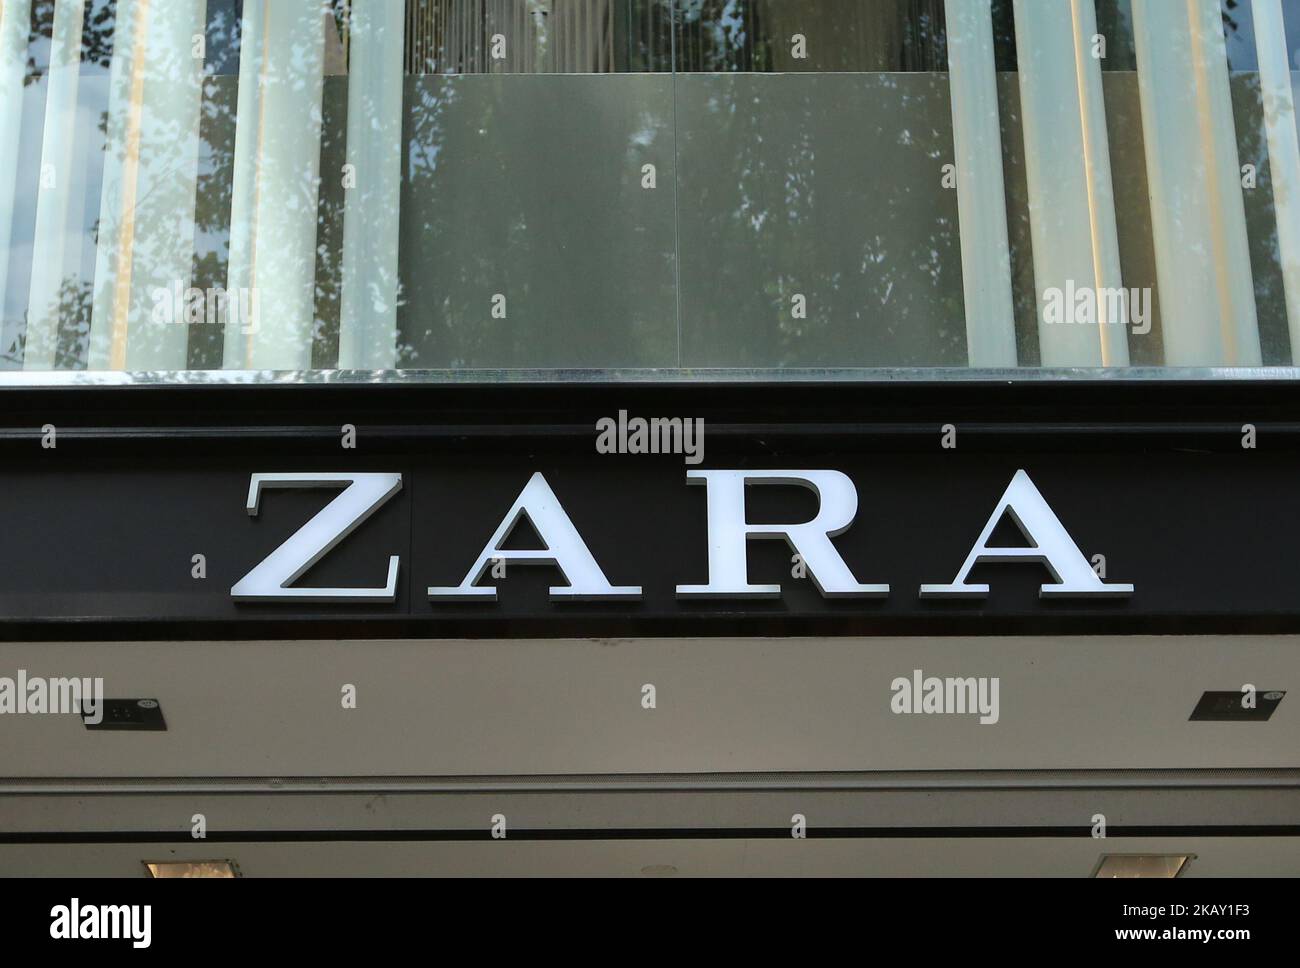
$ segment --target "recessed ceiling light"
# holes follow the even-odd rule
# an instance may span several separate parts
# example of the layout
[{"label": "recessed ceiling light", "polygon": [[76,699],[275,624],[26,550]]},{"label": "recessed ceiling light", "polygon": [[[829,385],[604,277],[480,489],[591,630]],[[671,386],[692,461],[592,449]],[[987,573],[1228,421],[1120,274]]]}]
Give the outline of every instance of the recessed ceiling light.
[{"label": "recessed ceiling light", "polygon": [[143,862],[152,878],[234,878],[240,875],[234,863],[228,860],[208,860],[206,861],[177,861]]},{"label": "recessed ceiling light", "polygon": [[1098,878],[1171,878],[1179,876],[1193,855],[1143,855],[1109,854],[1103,855],[1094,876]]},{"label": "recessed ceiling light", "polygon": [[83,703],[82,717],[87,730],[114,730],[163,731],[167,729],[159,701],[153,698],[103,698],[95,710],[87,703]]},{"label": "recessed ceiling light", "polygon": [[1190,721],[1268,721],[1275,710],[1286,694],[1285,690],[1253,690],[1245,693],[1238,691],[1207,691],[1202,695],[1190,717]]}]

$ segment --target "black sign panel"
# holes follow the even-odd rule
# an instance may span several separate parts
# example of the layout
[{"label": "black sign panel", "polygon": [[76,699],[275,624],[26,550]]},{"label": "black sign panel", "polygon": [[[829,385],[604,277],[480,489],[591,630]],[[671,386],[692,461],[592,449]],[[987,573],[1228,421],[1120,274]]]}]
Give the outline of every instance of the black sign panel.
[{"label": "black sign panel", "polygon": [[[762,635],[1300,632],[1300,512],[1300,396],[1291,384],[1021,384],[499,387],[310,386],[9,389],[0,394],[0,485],[5,516],[0,547],[0,637],[13,638]],[[687,482],[688,470],[842,471],[856,487],[857,516],[832,542],[858,583],[890,585],[885,598],[826,598],[779,539],[747,542],[748,582],[780,585],[780,597],[682,599],[676,587],[709,581],[709,525],[705,487]],[[384,586],[391,557],[401,559],[392,602],[237,601],[230,590],[336,496],[341,488],[266,488],[254,516],[246,504],[253,474],[400,473],[402,488],[291,583],[294,588]],[[530,479],[540,472],[611,585],[641,587],[636,600],[552,601],[547,589],[566,584],[556,567],[512,564],[477,583],[498,587],[496,601],[429,599],[429,586],[459,586]],[[1083,558],[1104,562],[1104,582],[1133,585],[1131,596],[1040,598],[1049,570],[1035,561],[976,564],[968,579],[991,588],[983,599],[922,598],[921,585],[953,582],[1018,470],[1026,473]],[[597,423],[621,412],[703,420],[703,462],[690,465],[681,454],[598,453]],[[820,500],[807,486],[767,484],[746,489],[746,521],[789,525],[813,519]],[[1024,541],[1010,521],[1001,522],[988,544],[1009,547]],[[505,547],[538,547],[525,520]]]},{"label": "black sign panel", "polygon": [[[1300,461],[1294,455],[1161,454],[1038,454],[891,453],[846,449],[798,453],[796,463],[730,453],[701,467],[843,471],[857,486],[858,516],[833,543],[859,582],[889,584],[885,599],[828,600],[796,569],[785,541],[749,541],[749,581],[781,584],[779,600],[679,600],[675,586],[708,581],[706,489],[689,485],[681,457],[581,454],[356,456],[196,460],[58,462],[0,473],[7,513],[0,559],[0,615],[6,624],[93,622],[344,623],[405,623],[399,634],[593,634],[789,630],[865,635],[903,631],[1092,631],[1180,626],[1196,630],[1198,620],[1299,618],[1300,516],[1292,508]],[[230,588],[333,498],[339,489],[266,490],[255,518],[244,508],[252,473],[312,471],[401,472],[404,488],[294,583],[311,587],[383,585],[390,556],[401,556],[395,602],[338,604],[235,602]],[[988,598],[972,601],[921,599],[921,584],[952,582],[1017,469],[1026,471],[1085,557],[1104,556],[1107,581],[1133,584],[1129,598],[1044,600],[1037,590],[1052,577],[1034,562],[979,564],[970,579],[990,585]],[[458,586],[534,472],[541,472],[612,585],[641,585],[639,601],[552,602],[546,590],[565,581],[554,567],[508,567],[506,577],[480,579],[499,588],[496,602],[429,600],[427,586]],[[797,523],[814,517],[819,499],[808,489],[790,484],[748,488],[745,513],[751,523]],[[506,547],[536,547],[536,537],[523,522]],[[194,577],[196,554],[205,562],[205,577]]]}]

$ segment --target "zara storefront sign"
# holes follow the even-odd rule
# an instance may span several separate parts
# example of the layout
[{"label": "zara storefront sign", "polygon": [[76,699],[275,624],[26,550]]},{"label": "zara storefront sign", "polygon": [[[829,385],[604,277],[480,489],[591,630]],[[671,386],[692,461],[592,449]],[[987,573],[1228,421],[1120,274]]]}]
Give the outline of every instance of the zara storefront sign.
[{"label": "zara storefront sign", "polygon": [[[823,599],[882,599],[891,595],[889,583],[860,581],[831,540],[852,527],[859,512],[858,492],[851,478],[838,470],[688,470],[685,483],[703,488],[706,507],[707,582],[675,585],[676,599],[741,600],[782,598],[782,585],[751,582],[748,555],[750,541],[775,540],[787,543],[797,570],[802,568]],[[338,494],[234,584],[230,594],[237,603],[391,603],[397,600],[401,553],[390,554],[384,584],[361,587],[306,587],[295,583],[404,488],[401,472],[252,473],[246,504],[248,515],[258,517],[264,492],[273,489],[342,489]],[[483,579],[501,579],[518,566],[551,566],[568,583],[549,587],[552,602],[638,601],[643,597],[641,585],[613,585],[542,472],[533,473],[458,584],[426,587],[430,603],[496,603],[497,588]],[[917,594],[923,599],[982,599],[989,595],[990,585],[970,580],[973,569],[987,564],[1034,563],[1045,567],[1051,579],[1038,588],[1042,599],[1114,599],[1133,595],[1134,585],[1102,579],[1024,469],[1014,474],[951,580],[920,584]],[[746,512],[748,489],[782,485],[807,489],[815,496],[815,513],[804,521],[754,522]],[[526,520],[541,543],[535,548],[511,548],[511,535]],[[994,531],[1008,517],[1022,536],[1024,544],[1008,545],[994,541]],[[934,562],[937,573],[953,563]]]}]

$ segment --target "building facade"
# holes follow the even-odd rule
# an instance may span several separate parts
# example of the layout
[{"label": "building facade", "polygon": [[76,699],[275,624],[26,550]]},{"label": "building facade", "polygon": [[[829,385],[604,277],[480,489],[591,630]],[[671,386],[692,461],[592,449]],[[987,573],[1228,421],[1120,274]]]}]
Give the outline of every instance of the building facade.
[{"label": "building facade", "polygon": [[8,496],[0,591],[0,874],[192,873],[795,873],[1113,875],[1300,874],[1300,715],[1286,693],[1300,675],[1292,489],[1300,471],[1300,92],[1300,2],[1262,0],[2,0],[0,46],[0,491]]}]

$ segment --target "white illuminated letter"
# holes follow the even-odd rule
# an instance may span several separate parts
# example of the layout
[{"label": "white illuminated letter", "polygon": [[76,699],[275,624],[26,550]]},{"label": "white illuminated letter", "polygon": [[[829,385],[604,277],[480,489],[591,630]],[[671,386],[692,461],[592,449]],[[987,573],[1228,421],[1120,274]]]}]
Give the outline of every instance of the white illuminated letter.
[{"label": "white illuminated letter", "polygon": [[365,521],[402,487],[401,473],[270,473],[252,475],[247,500],[247,510],[250,517],[258,516],[261,491],[266,488],[320,488],[344,486],[344,490],[281,545],[231,588],[232,597],[239,601],[392,603],[395,599],[400,555],[390,556],[386,584],[381,587],[342,588],[304,588],[288,587]]},{"label": "white illuminated letter", "polygon": [[[498,593],[494,586],[476,587],[476,583],[495,561],[525,565],[544,565],[557,567],[569,585],[550,587],[550,599],[558,600],[636,599],[642,594],[639,586],[612,587],[541,473],[534,473],[459,586],[428,587],[428,598],[452,601],[495,601]],[[519,521],[526,516],[544,545],[542,549],[508,550],[502,547]]]},{"label": "white illuminated letter", "polygon": [[[1018,470],[994,510],[970,554],[951,584],[923,584],[920,590],[921,598],[981,598],[988,595],[990,586],[983,584],[966,584],[969,573],[978,563],[1037,562],[1046,565],[1055,580],[1055,584],[1043,584],[1040,589],[1040,598],[1099,597],[1124,597],[1133,594],[1134,585],[1102,582],[1087,559],[1078,548],[1025,471]],[[1031,547],[990,547],[987,542],[1004,513],[1008,513]]]},{"label": "white illuminated letter", "polygon": [[[840,471],[771,471],[693,470],[687,472],[688,483],[705,483],[707,490],[707,510],[709,545],[709,581],[707,585],[678,585],[678,598],[780,598],[781,585],[750,585],[747,573],[747,542],[752,539],[784,539],[792,550],[798,554],[819,592],[826,598],[860,598],[885,597],[890,590],[887,584],[864,585],[857,582],[830,539],[850,528],[857,511],[857,492],[851,480]],[[751,484],[779,484],[804,486],[815,493],[820,504],[812,521],[799,524],[749,524],[745,517],[745,487]]]}]

